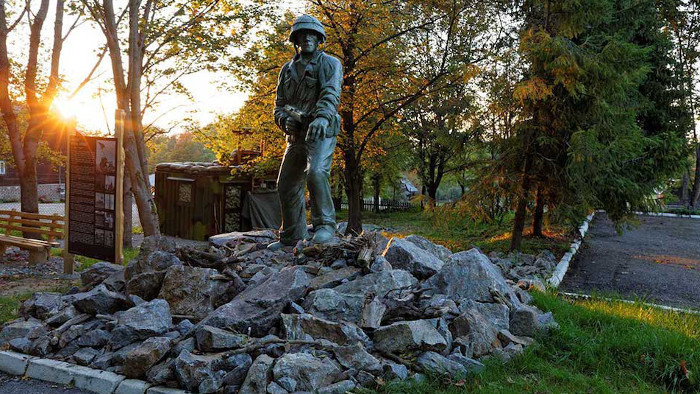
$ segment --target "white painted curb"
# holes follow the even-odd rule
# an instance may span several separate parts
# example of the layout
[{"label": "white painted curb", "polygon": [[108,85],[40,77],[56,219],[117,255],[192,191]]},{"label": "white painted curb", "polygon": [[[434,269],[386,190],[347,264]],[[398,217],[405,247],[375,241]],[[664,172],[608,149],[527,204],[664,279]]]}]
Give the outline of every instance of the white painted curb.
[{"label": "white painted curb", "polygon": [[174,389],[162,386],[151,387],[150,383],[141,380],[129,379],[124,376],[109,372],[76,365],[56,360],[38,358],[10,351],[0,351],[0,371],[13,375],[26,377],[49,382],[66,385],[73,385],[78,388],[102,394],[161,394],[186,394],[191,392],[178,389]]},{"label": "white painted curb", "polygon": [[558,288],[568,270],[571,261],[579,249],[583,239],[589,228],[589,224],[595,215],[595,211],[589,215],[587,217],[579,228],[580,239],[575,240],[570,246],[570,250],[563,256],[555,268],[551,277],[546,281],[552,288]]},{"label": "white painted curb", "polygon": [[[590,295],[585,294],[575,293],[561,292],[560,294],[570,298],[589,299],[593,298],[600,299],[611,302],[620,302],[630,304],[634,304],[638,302],[629,300],[624,299],[600,297],[594,297]],[[639,302],[642,305],[655,308],[674,312],[700,315],[700,310],[681,308],[651,303]]]},{"label": "white painted curb", "polygon": [[689,215],[685,214],[667,213],[644,212],[643,212],[634,212],[634,214],[644,216],[651,216],[672,217],[689,218],[696,219],[700,219],[700,215]]}]

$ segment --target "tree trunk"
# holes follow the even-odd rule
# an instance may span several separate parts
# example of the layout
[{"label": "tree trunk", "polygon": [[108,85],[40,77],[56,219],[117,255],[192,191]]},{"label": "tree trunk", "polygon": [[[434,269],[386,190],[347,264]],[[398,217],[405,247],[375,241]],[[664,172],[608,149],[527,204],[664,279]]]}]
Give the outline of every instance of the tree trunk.
[{"label": "tree trunk", "polygon": [[434,208],[436,206],[437,200],[437,194],[438,186],[435,184],[429,184],[427,187],[428,200],[428,204],[430,208]]},{"label": "tree trunk", "polygon": [[532,225],[533,234],[534,236],[543,237],[543,227],[544,205],[545,205],[543,195],[542,188],[538,186],[537,190],[535,206]]},{"label": "tree trunk", "polygon": [[380,185],[380,176],[375,176],[373,177],[374,197],[374,202],[373,200],[374,206],[374,211],[375,213],[379,213],[379,207]]},{"label": "tree trunk", "polygon": [[687,168],[684,170],[681,191],[681,203],[685,208],[689,207],[690,198],[689,191],[689,173]]},{"label": "tree trunk", "polygon": [[[111,0],[103,0],[104,13],[100,16],[104,22],[106,36],[112,68],[117,100],[117,107],[125,111],[126,126],[124,132],[125,163],[127,172],[130,178],[131,188],[137,207],[142,228],[145,236],[160,235],[158,217],[155,203],[151,195],[147,172],[144,169],[139,144],[143,144],[143,139],[140,133],[140,125],[134,123],[133,119],[139,119],[138,115],[134,118],[132,111],[140,113],[141,109],[138,100],[131,102],[134,84],[133,79],[141,76],[140,67],[134,65],[128,76],[130,85],[125,82],[124,70],[113,5]],[[130,65],[136,62],[140,63],[142,59],[142,52],[136,50],[138,44],[131,40],[138,40],[138,35],[133,35],[133,26],[139,22],[130,18],[129,56],[138,56],[138,61],[130,58]],[[130,0],[130,7],[138,7],[139,1]]]},{"label": "tree trunk", "polygon": [[[520,250],[522,241],[523,232],[525,224],[527,203],[529,203],[531,183],[531,179],[529,174],[531,165],[531,159],[529,152],[525,152],[525,156],[522,174],[521,191],[516,209],[513,226],[510,248],[511,251]],[[529,139],[527,135],[524,138],[526,148],[528,145]]]},{"label": "tree trunk", "polygon": [[[351,160],[352,161],[346,161],[346,194],[348,198],[348,222],[346,234],[359,235],[362,231],[362,217],[361,213],[362,205],[362,178],[357,167],[355,162]],[[348,165],[348,163],[353,163],[353,165]]]},{"label": "tree trunk", "polygon": [[527,204],[529,200],[529,183],[527,186],[523,183],[523,191],[524,195],[520,197],[516,210],[513,225],[513,230],[511,240],[510,249],[511,251],[520,250],[525,223],[526,215],[526,210]]},{"label": "tree trunk", "polygon": [[690,204],[693,209],[697,209],[700,196],[700,143],[697,143],[695,151],[696,156],[695,171],[695,175],[691,197]]},{"label": "tree trunk", "polygon": [[132,248],[133,246],[133,199],[133,194],[131,193],[130,182],[129,177],[124,177],[123,207],[124,222],[123,223],[123,248]]}]

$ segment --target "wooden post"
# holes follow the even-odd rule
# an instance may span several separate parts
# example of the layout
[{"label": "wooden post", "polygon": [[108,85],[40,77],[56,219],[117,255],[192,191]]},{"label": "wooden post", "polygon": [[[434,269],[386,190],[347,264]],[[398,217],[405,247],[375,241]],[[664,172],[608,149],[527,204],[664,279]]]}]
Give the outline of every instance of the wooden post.
[{"label": "wooden post", "polygon": [[123,244],[124,216],[123,203],[124,181],[124,154],[123,143],[124,133],[125,111],[118,109],[115,112],[115,132],[117,151],[116,181],[115,202],[115,237],[114,241],[115,247],[115,264],[123,264]]},{"label": "wooden post", "polygon": [[68,252],[69,242],[69,223],[70,201],[70,178],[71,142],[71,137],[75,136],[76,132],[75,123],[73,122],[68,126],[67,133],[68,134],[66,139],[67,143],[66,173],[65,192],[65,202],[64,219],[63,238],[64,246],[63,250],[64,272],[66,274],[72,274],[74,271],[75,262],[74,261],[74,255]]}]

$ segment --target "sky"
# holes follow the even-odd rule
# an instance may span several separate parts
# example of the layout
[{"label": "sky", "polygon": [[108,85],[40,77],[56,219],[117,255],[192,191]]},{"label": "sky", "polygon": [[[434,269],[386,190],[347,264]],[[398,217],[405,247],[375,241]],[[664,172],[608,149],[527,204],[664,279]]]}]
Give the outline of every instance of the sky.
[{"label": "sky", "polygon": [[[113,121],[116,104],[111,79],[112,73],[108,55],[104,58],[95,74],[96,78],[90,82],[71,100],[67,99],[80,83],[90,72],[97,60],[97,51],[105,42],[102,32],[90,22],[78,26],[68,37],[64,45],[61,58],[60,71],[64,78],[63,90],[55,100],[55,108],[66,117],[75,117],[79,130],[101,131],[106,134],[113,129]],[[163,99],[159,107],[144,116],[144,125],[153,124],[176,133],[182,132],[187,124],[182,120],[188,117],[203,125],[213,121],[217,115],[235,112],[242,106],[247,96],[246,92],[221,90],[220,81],[233,81],[233,76],[229,74],[204,71],[186,76],[181,81],[191,92],[193,100],[180,96],[170,96]],[[22,39],[28,37],[28,27],[19,25],[12,33],[10,51],[17,53],[26,52],[26,45]],[[42,36],[46,49],[52,46],[53,15],[55,2],[51,0],[50,11],[44,26]],[[285,0],[280,3],[282,7],[290,10],[296,14],[301,14],[303,10],[303,0]],[[74,17],[68,15],[64,16],[64,32],[73,23]],[[123,1],[115,1],[117,9]],[[49,60],[45,60],[47,70]]]}]

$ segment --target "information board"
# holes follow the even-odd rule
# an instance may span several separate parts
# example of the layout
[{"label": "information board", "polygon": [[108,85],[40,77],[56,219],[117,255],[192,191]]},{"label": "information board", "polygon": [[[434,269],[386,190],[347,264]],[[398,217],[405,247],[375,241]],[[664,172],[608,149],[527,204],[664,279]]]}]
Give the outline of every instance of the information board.
[{"label": "information board", "polygon": [[118,168],[124,164],[119,162],[117,138],[94,137],[77,134],[70,136],[69,177],[68,252],[111,262],[116,262],[116,242],[117,214],[122,209],[120,205],[121,199],[117,197],[117,180]]}]

